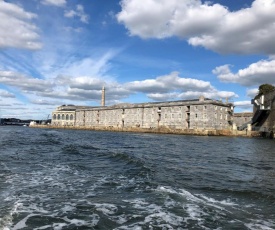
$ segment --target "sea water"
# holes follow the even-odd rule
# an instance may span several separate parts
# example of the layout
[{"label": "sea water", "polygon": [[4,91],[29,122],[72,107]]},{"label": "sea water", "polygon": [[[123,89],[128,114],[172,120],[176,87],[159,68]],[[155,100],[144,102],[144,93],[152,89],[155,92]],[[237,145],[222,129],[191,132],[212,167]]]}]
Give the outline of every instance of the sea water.
[{"label": "sea water", "polygon": [[0,131],[0,229],[7,230],[32,229],[36,230],[87,229],[226,229],[275,229],[275,141],[269,139],[167,135],[71,130],[35,129],[24,127],[1,126]]}]

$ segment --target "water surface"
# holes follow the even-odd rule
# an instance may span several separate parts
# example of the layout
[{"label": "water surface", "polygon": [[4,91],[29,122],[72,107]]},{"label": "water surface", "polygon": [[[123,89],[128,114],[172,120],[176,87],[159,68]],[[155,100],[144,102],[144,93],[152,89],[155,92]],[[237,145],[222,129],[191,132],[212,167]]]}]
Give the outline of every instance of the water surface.
[{"label": "water surface", "polygon": [[26,127],[2,127],[0,129],[0,229],[33,229],[37,230],[64,229],[275,229],[275,140],[225,137],[211,137],[104,132],[68,130],[34,129]]}]

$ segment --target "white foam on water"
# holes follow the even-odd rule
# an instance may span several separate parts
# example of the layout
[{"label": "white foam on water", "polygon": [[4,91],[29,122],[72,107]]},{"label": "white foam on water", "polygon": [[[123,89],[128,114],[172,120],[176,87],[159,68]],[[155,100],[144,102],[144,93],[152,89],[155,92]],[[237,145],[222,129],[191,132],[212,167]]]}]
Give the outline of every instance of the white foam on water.
[{"label": "white foam on water", "polygon": [[227,200],[223,200],[219,201],[214,199],[215,198],[210,198],[204,195],[200,194],[195,194],[198,196],[207,201],[211,203],[215,203],[227,206],[235,206],[239,205],[233,202],[228,199]]},{"label": "white foam on water", "polygon": [[100,219],[100,217],[96,214],[91,214],[93,215],[89,215],[90,219],[89,221],[78,219],[70,219],[67,217],[61,218],[69,224],[66,225],[73,225],[79,227],[84,226],[89,227],[93,227],[97,225]]},{"label": "white foam on water", "polygon": [[102,212],[103,214],[108,216],[109,215],[115,214],[116,213],[118,209],[115,205],[111,204],[101,203],[103,204],[96,203],[92,204],[96,207],[96,210]]},{"label": "white foam on water", "polygon": [[64,213],[73,212],[76,208],[73,206],[69,204],[66,204],[65,206],[61,208],[61,211]]},{"label": "white foam on water", "polygon": [[113,229],[116,230],[143,230],[143,228],[137,224],[133,224],[135,225],[123,226],[121,226],[117,228]]},{"label": "white foam on water", "polygon": [[145,218],[145,223],[153,224],[157,223],[157,225],[159,225],[163,222],[176,226],[180,226],[183,222],[183,218],[176,215],[172,213],[160,211],[158,213],[154,213],[150,215]]},{"label": "white foam on water", "polygon": [[37,216],[36,214],[30,214],[21,220],[16,224],[14,226],[12,229],[13,230],[18,230],[28,227],[26,224],[26,222],[30,217]]},{"label": "white foam on water", "polygon": [[22,203],[21,203],[17,201],[18,202],[15,202],[13,207],[11,211],[6,215],[4,217],[0,218],[0,227],[2,227],[4,229],[9,230],[10,228],[11,225],[12,227],[13,215],[15,214],[19,211],[17,211],[22,205]]},{"label": "white foam on water", "polygon": [[275,220],[270,220],[266,221],[262,220],[251,220],[251,223],[245,223],[244,225],[248,228],[252,230],[274,230],[275,228]]},{"label": "white foam on water", "polygon": [[49,228],[53,227],[51,226],[53,225],[47,225],[40,227],[32,229],[35,230],[43,230]]},{"label": "white foam on water", "polygon": [[122,200],[125,202],[132,204],[134,208],[139,209],[141,213],[145,214],[144,221],[139,222],[134,225],[124,226],[121,228],[117,228],[120,229],[127,229],[128,226],[130,230],[135,228],[133,227],[148,225],[154,226],[158,226],[162,225],[167,227],[170,226],[168,229],[172,226],[181,226],[185,223],[183,223],[184,219],[183,218],[172,213],[166,210],[162,207],[156,204],[151,204],[147,202],[143,199],[135,199],[131,200]]},{"label": "white foam on water", "polygon": [[224,201],[218,201],[212,198],[207,197],[203,195],[199,194],[194,195],[188,191],[184,189],[180,189],[177,191],[170,187],[160,186],[158,186],[156,190],[158,192],[164,192],[170,194],[175,194],[179,195],[183,197],[188,201],[214,207],[218,209],[223,210],[229,212],[222,206],[224,205],[229,206],[233,206],[237,204],[228,201],[222,200]]},{"label": "white foam on water", "polygon": [[65,223],[54,223],[52,227],[53,227],[54,230],[62,230],[64,226],[65,227],[68,225]]}]

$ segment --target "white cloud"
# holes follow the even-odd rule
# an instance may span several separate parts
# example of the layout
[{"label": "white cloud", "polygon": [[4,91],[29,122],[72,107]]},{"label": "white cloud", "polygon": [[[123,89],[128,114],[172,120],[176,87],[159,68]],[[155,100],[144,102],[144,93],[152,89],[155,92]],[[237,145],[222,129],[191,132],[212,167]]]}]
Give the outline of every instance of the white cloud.
[{"label": "white cloud", "polygon": [[246,92],[247,96],[251,98],[253,98],[257,95],[259,91],[258,88],[254,88],[252,89],[248,89]]},{"label": "white cloud", "polygon": [[0,48],[4,48],[11,47],[25,49],[36,50],[42,48],[42,43],[38,40],[40,39],[37,27],[30,21],[36,17],[36,15],[32,13],[26,11],[22,8],[14,4],[5,2],[6,1],[0,1],[0,35],[1,33],[0,42]]},{"label": "white cloud", "polygon": [[210,90],[212,87],[210,83],[205,81],[195,79],[187,78],[180,78],[178,72],[173,72],[168,75],[160,76],[155,79],[148,79],[141,81],[136,81],[130,82],[125,84],[125,87],[130,90],[142,92],[147,93],[156,92],[160,92],[164,93],[168,92],[172,90],[181,90],[186,91],[190,90],[205,91]]},{"label": "white cloud", "polygon": [[72,18],[76,17],[80,19],[80,21],[84,23],[88,23],[89,21],[89,16],[84,12],[84,8],[83,6],[78,4],[76,7],[76,10],[73,10],[65,11],[64,16],[68,18]]},{"label": "white cloud", "polygon": [[29,77],[28,76],[17,73],[10,71],[0,71],[0,83],[3,84],[14,87],[18,88],[23,91],[28,92],[39,92],[48,91],[53,85],[51,82],[41,79]]},{"label": "white cloud", "polygon": [[261,61],[254,63],[250,65],[246,68],[245,69],[241,69],[235,74],[231,72],[230,67],[229,65],[219,66],[221,67],[216,67],[213,71],[214,75],[215,73],[221,81],[226,82],[238,83],[245,86],[258,86],[262,84],[268,83],[269,84],[275,84],[275,60],[261,60]]},{"label": "white cloud", "polygon": [[0,97],[7,98],[15,98],[15,95],[14,94],[9,92],[5,90],[0,89]]},{"label": "white cloud", "polygon": [[51,5],[59,7],[65,6],[66,4],[66,0],[42,0],[42,3],[46,5]]},{"label": "white cloud", "polygon": [[135,92],[139,92],[146,93],[149,98],[159,101],[164,100],[164,101],[168,100],[181,99],[193,99],[197,98],[202,95],[209,98],[213,99],[218,98],[216,99],[224,98],[222,99],[238,97],[238,95],[233,92],[225,91],[219,91],[212,86],[209,82],[196,79],[187,78],[183,78],[179,77],[179,72],[173,72],[168,75],[160,76],[154,79],[148,79],[141,81],[136,81],[125,83],[124,87],[130,91]]},{"label": "white cloud", "polygon": [[171,1],[161,0],[157,1],[153,0],[122,0],[121,3],[122,10],[117,15],[118,22],[123,23],[128,30],[131,36],[138,36],[142,38],[166,38],[176,36],[188,40],[189,45],[197,46],[201,46],[219,53],[240,53],[245,54],[256,53],[275,54],[274,38],[275,34],[275,1],[271,0],[255,0],[250,7],[244,8],[234,12],[230,12],[226,7],[219,4],[211,4],[208,2],[203,3],[199,0],[169,0]]},{"label": "white cloud", "polygon": [[251,103],[251,101],[236,101],[235,103],[234,101],[234,106],[238,108],[243,109],[250,111],[251,111],[251,110],[253,106]]},{"label": "white cloud", "polygon": [[31,98],[30,102],[33,104],[40,105],[52,105],[57,106],[55,105],[59,105],[62,103],[59,101],[51,101],[43,99],[36,99],[32,100]]},{"label": "white cloud", "polygon": [[215,99],[219,99],[217,100],[223,99],[227,100],[228,99],[237,98],[238,96],[236,93],[228,91],[219,91],[216,89],[214,89],[212,90],[208,92],[207,92],[189,91],[181,93],[178,97],[182,99],[189,99],[200,98],[198,97],[203,96],[206,98]]}]

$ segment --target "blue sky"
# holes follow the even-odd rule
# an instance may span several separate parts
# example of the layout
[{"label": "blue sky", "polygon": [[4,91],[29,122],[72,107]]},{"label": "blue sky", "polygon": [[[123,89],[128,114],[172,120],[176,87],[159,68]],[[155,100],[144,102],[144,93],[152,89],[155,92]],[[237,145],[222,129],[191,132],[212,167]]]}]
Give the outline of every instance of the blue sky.
[{"label": "blue sky", "polygon": [[115,1],[105,0],[0,0],[0,117],[14,117],[36,119],[44,119],[58,106],[63,104],[90,105],[96,106],[100,105],[102,85],[106,87],[106,104],[111,105],[124,102],[132,103],[194,99],[202,95],[209,98],[234,102],[236,112],[252,111],[250,100],[255,96],[259,85],[264,83],[275,84],[275,0],[243,0],[239,1],[217,0],[210,1],[190,0],[120,0]]}]

